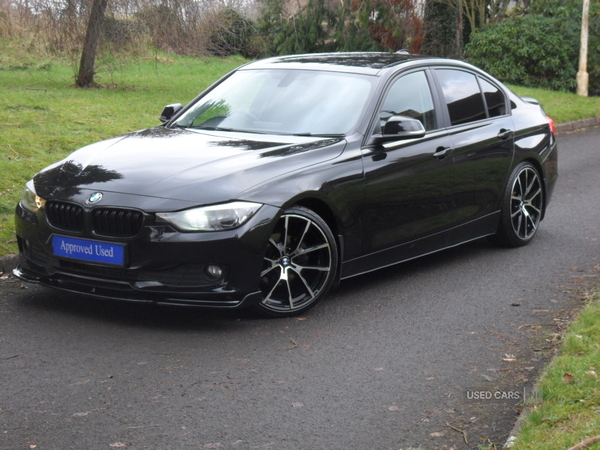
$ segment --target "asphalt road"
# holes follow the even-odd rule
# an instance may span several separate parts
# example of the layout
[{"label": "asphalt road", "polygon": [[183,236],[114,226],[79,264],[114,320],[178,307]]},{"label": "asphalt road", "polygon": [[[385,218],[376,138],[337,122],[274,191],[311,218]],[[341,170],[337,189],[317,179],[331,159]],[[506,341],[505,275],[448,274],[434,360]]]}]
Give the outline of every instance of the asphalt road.
[{"label": "asphalt road", "polygon": [[267,319],[242,313],[222,313],[109,302],[59,293],[6,278],[0,282],[0,449],[223,449],[326,450],[471,449],[490,443],[502,445],[516,421],[525,388],[530,388],[552,347],[552,338],[578,306],[577,293],[600,267],[600,127],[589,131],[560,136],[559,182],[538,236],[528,247],[509,250],[496,248],[484,240],[344,282],[339,289],[304,317],[289,319]]}]

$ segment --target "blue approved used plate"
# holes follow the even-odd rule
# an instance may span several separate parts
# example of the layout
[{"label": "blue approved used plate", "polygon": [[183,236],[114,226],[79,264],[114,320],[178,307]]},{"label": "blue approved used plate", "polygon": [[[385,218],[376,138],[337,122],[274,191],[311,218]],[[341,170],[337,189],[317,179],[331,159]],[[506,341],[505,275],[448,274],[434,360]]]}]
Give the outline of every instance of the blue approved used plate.
[{"label": "blue approved used plate", "polygon": [[102,242],[84,239],[79,239],[55,235],[52,238],[53,254],[57,256],[73,259],[115,265],[123,266],[125,262],[125,245],[121,244]]}]

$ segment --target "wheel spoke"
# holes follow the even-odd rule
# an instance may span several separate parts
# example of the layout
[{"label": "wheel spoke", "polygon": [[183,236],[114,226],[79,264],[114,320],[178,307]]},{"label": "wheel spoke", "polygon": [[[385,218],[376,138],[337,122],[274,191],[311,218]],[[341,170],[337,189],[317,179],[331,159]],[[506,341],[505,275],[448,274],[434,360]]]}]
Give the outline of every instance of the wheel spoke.
[{"label": "wheel spoke", "polygon": [[514,233],[521,239],[528,239],[533,236],[537,230],[541,216],[541,206],[543,193],[539,177],[535,171],[529,167],[526,167],[515,177],[512,192],[510,199],[511,217]]},{"label": "wheel spoke", "polygon": [[302,275],[298,270],[292,269],[297,274],[299,278],[302,282],[308,293],[311,300],[315,298],[315,294],[311,288],[310,284],[308,282]]},{"label": "wheel spoke", "polygon": [[542,196],[542,191],[541,187],[537,187],[539,188],[531,195],[526,196],[525,199],[527,203],[530,203],[535,199]]},{"label": "wheel spoke", "polygon": [[263,303],[268,303],[271,299],[275,291],[279,286],[283,279],[279,278],[276,283],[275,282],[271,290],[264,296]]},{"label": "wheel spoke", "polygon": [[[536,177],[534,173],[531,181],[528,185],[526,182],[526,189],[524,195],[525,198],[527,198],[531,190],[536,183],[537,181],[537,175]],[[527,174],[525,174],[527,179],[528,172]]]},{"label": "wheel spoke", "polygon": [[281,256],[281,250],[280,246],[276,243],[274,239],[271,237],[268,242],[280,253]]},{"label": "wheel spoke", "polygon": [[288,237],[289,223],[290,216],[285,216],[284,236],[283,237],[282,244],[282,248],[279,250],[285,252],[287,245],[288,241]]},{"label": "wheel spoke", "polygon": [[[531,225],[531,229],[529,235],[537,230],[537,226],[536,223],[532,217],[527,213],[526,216],[527,220]],[[526,231],[527,233],[527,228]]]},{"label": "wheel spoke", "polygon": [[283,268],[282,271],[282,278],[285,277],[285,284],[287,288],[288,296],[288,305],[290,310],[294,310],[294,298],[292,292],[291,286],[289,282],[288,276],[288,272],[289,268]]},{"label": "wheel spoke", "polygon": [[331,267],[327,266],[304,266],[295,264],[295,268],[298,273],[298,271],[307,270],[311,270],[323,272],[329,272]]},{"label": "wheel spoke", "polygon": [[301,252],[298,254],[303,255],[312,252],[320,250],[327,248],[328,250],[329,246],[325,241],[324,243],[308,248],[298,250]]},{"label": "wheel spoke", "polygon": [[308,220],[306,220],[306,225],[303,231],[302,235],[299,239],[295,249],[290,253],[295,253],[299,251],[301,251],[300,248],[305,238],[308,231],[311,226],[312,222]]},{"label": "wheel spoke", "polygon": [[265,269],[261,272],[261,277],[265,276],[266,275],[270,272],[278,267],[278,262],[277,260],[273,260],[265,257],[264,261],[270,263],[270,266]]}]

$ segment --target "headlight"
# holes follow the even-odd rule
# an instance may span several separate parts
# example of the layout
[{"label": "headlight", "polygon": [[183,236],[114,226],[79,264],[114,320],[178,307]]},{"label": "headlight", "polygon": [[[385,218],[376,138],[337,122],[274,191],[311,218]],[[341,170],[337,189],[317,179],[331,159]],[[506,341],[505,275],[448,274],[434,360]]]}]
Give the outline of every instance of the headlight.
[{"label": "headlight", "polygon": [[34,213],[43,208],[46,201],[42,198],[37,195],[34,186],[32,179],[26,185],[24,192],[20,201],[22,207]]},{"label": "headlight", "polygon": [[225,204],[202,207],[171,213],[157,213],[158,217],[173,224],[177,228],[182,231],[219,231],[233,229],[242,225],[250,219],[258,210],[262,205],[257,203],[245,202],[239,201]]}]

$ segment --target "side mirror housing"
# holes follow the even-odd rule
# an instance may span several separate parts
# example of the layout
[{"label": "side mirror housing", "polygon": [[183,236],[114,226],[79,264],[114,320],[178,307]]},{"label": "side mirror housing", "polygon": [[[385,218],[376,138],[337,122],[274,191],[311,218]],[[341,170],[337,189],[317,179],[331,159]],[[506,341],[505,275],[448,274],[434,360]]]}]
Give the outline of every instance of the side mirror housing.
[{"label": "side mirror housing", "polygon": [[421,121],[407,116],[394,115],[389,118],[383,127],[382,134],[373,136],[372,143],[377,144],[405,139],[410,139],[421,138],[426,135],[426,131]]},{"label": "side mirror housing", "polygon": [[388,137],[397,139],[408,138],[416,138],[425,137],[426,131],[421,121],[416,119],[404,116],[395,115],[389,118],[385,124],[382,133],[383,137]]},{"label": "side mirror housing", "polygon": [[176,104],[171,104],[164,107],[159,118],[159,120],[163,123],[165,123],[169,121],[177,113],[183,108],[182,104],[178,103],[174,103]]}]

